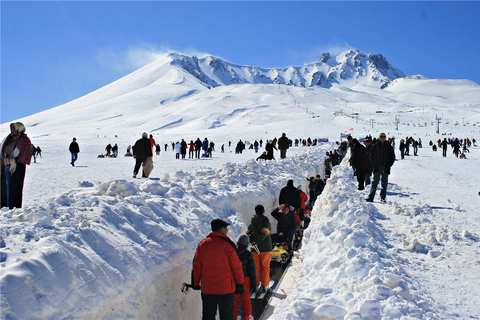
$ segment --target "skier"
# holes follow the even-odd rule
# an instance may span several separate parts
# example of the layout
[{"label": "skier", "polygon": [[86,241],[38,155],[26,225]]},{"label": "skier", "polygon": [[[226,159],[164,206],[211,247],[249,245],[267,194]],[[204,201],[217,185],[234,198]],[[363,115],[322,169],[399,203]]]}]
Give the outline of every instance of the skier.
[{"label": "skier", "polygon": [[310,201],[309,199],[310,204],[310,208],[314,208],[313,207],[316,200],[316,192],[317,184],[314,177],[313,176],[309,178],[306,179],[309,181],[308,187],[309,189]]},{"label": "skier", "polygon": [[373,168],[374,176],[369,195],[366,201],[369,202],[373,202],[377,187],[381,176],[381,185],[382,189],[380,194],[382,203],[386,201],[386,193],[388,182],[388,176],[390,173],[390,167],[394,164],[395,160],[395,155],[393,147],[386,141],[386,133],[380,133],[378,141],[374,144],[371,150],[370,157],[370,162]]},{"label": "skier", "polygon": [[75,162],[78,158],[78,154],[80,151],[78,143],[76,142],[76,138],[74,137],[72,142],[69,147],[69,151],[71,152],[71,164],[73,167]]},{"label": "skier", "polygon": [[1,207],[9,207],[10,209],[22,207],[23,189],[26,170],[26,165],[30,165],[32,156],[32,145],[30,140],[25,133],[25,128],[23,124],[19,122],[10,124],[10,134],[3,140],[0,148],[1,152]]},{"label": "skier", "polygon": [[256,268],[254,260],[252,254],[248,249],[249,242],[249,238],[247,234],[243,234],[238,237],[237,242],[237,253],[242,265],[244,277],[243,287],[245,291],[241,294],[235,294],[234,299],[234,318],[238,313],[239,300],[241,303],[242,315],[244,320],[248,320],[253,319],[252,314],[252,308],[250,300],[250,295],[256,291],[257,280],[256,279]]},{"label": "skier", "polygon": [[244,280],[242,265],[236,252],[236,246],[227,235],[228,231],[228,223],[220,219],[214,219],[211,223],[211,227],[212,231],[197,247],[192,267],[192,288],[195,290],[201,290],[202,306],[202,320],[214,320],[218,309],[219,309],[220,320],[232,320],[234,316],[234,293],[241,294],[245,291],[243,286]]},{"label": "skier", "polygon": [[34,161],[35,164],[36,162],[36,147],[32,144],[31,146],[32,150],[32,154]]},{"label": "skier", "polygon": [[[136,160],[136,162],[133,173],[133,178],[137,178],[136,177],[141,166],[145,167],[147,159],[153,156],[152,152],[151,143],[146,132],[144,132],[141,139],[137,140],[133,148],[133,156]],[[142,170],[142,177],[146,177],[145,170]]]},{"label": "skier", "polygon": [[161,149],[160,145],[158,144],[156,144],[155,148],[155,152],[157,156],[160,155]]},{"label": "skier", "polygon": [[255,153],[258,153],[259,147],[259,143],[256,139],[254,143],[253,146],[254,144]]}]

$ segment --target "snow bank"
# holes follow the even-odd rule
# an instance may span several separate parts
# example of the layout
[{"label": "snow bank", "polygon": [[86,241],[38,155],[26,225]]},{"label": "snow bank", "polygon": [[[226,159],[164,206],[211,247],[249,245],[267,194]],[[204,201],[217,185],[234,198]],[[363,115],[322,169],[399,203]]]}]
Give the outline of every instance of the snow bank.
[{"label": "snow bank", "polygon": [[245,230],[257,204],[265,204],[267,213],[276,205],[280,188],[284,186],[287,179],[292,178],[306,186],[307,177],[321,172],[325,152],[331,145],[307,149],[299,156],[279,161],[263,162],[250,161],[239,164],[226,163],[218,170],[204,168],[192,173],[180,171],[165,175],[160,179],[116,180],[103,183],[83,181],[74,189],[52,198],[43,205],[11,210],[4,208],[0,211],[1,261],[1,306],[4,319],[60,319],[91,318],[114,319],[124,318],[155,319],[199,319],[201,314],[200,296],[197,292],[185,295],[180,292],[181,283],[190,280],[191,263],[196,246],[210,231],[210,221],[217,217],[229,220],[232,224],[229,235],[234,239]]},{"label": "snow bank", "polygon": [[352,171],[345,160],[342,165],[334,168],[332,177],[328,182],[324,192],[317,202],[312,213],[312,222],[305,233],[303,248],[300,252],[300,257],[303,261],[298,280],[283,304],[277,307],[270,319],[409,319],[438,318],[428,297],[402,267],[403,261],[398,252],[387,241],[383,230],[376,220],[384,219],[373,204],[366,203],[356,189],[356,184],[353,180]]}]

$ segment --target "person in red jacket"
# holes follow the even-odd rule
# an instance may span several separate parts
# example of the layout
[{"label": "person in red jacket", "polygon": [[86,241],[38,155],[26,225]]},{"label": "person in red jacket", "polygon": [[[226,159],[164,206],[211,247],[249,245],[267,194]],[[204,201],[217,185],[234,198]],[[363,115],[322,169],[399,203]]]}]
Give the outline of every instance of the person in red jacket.
[{"label": "person in red jacket", "polygon": [[305,217],[304,219],[305,214],[306,202],[308,201],[308,197],[306,193],[302,191],[302,186],[300,185],[299,184],[297,188],[299,191],[301,203],[300,201],[300,208],[298,211],[298,215],[301,221],[304,221]]},{"label": "person in red jacket", "polygon": [[241,294],[244,290],[243,286],[244,280],[243,268],[236,251],[236,246],[227,235],[228,231],[227,227],[229,224],[220,219],[214,219],[211,223],[212,232],[197,246],[192,268],[192,288],[197,290],[201,289],[202,305],[202,320],[214,320],[218,307],[221,320],[234,320],[234,293]]}]

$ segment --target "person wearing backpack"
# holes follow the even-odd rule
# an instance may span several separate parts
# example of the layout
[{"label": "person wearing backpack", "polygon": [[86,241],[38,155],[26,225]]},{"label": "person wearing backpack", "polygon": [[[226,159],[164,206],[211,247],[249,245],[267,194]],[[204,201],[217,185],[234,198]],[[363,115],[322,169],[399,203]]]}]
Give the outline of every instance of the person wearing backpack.
[{"label": "person wearing backpack", "polygon": [[261,283],[262,287],[266,287],[268,288],[270,280],[270,253],[273,249],[271,235],[270,237],[271,229],[271,225],[269,219],[265,215],[265,210],[262,204],[255,206],[255,213],[252,217],[246,233],[250,236],[250,242],[255,249],[252,253],[254,259],[256,270],[256,282],[257,287]]}]

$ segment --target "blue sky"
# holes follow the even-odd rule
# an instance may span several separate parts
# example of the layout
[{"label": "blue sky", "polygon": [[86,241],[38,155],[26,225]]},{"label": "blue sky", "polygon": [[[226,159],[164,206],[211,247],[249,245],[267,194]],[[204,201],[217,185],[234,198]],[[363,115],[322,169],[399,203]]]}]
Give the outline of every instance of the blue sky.
[{"label": "blue sky", "polygon": [[281,67],[299,65],[317,60],[323,52],[337,53],[352,48],[368,53],[381,53],[393,65],[407,74],[420,74],[432,78],[467,78],[480,84],[480,2],[233,2],[94,2],[1,2],[1,123],[7,122],[60,105],[97,89],[137,69],[148,62],[161,50],[173,50],[189,54],[210,53],[234,63],[270,67]]}]

